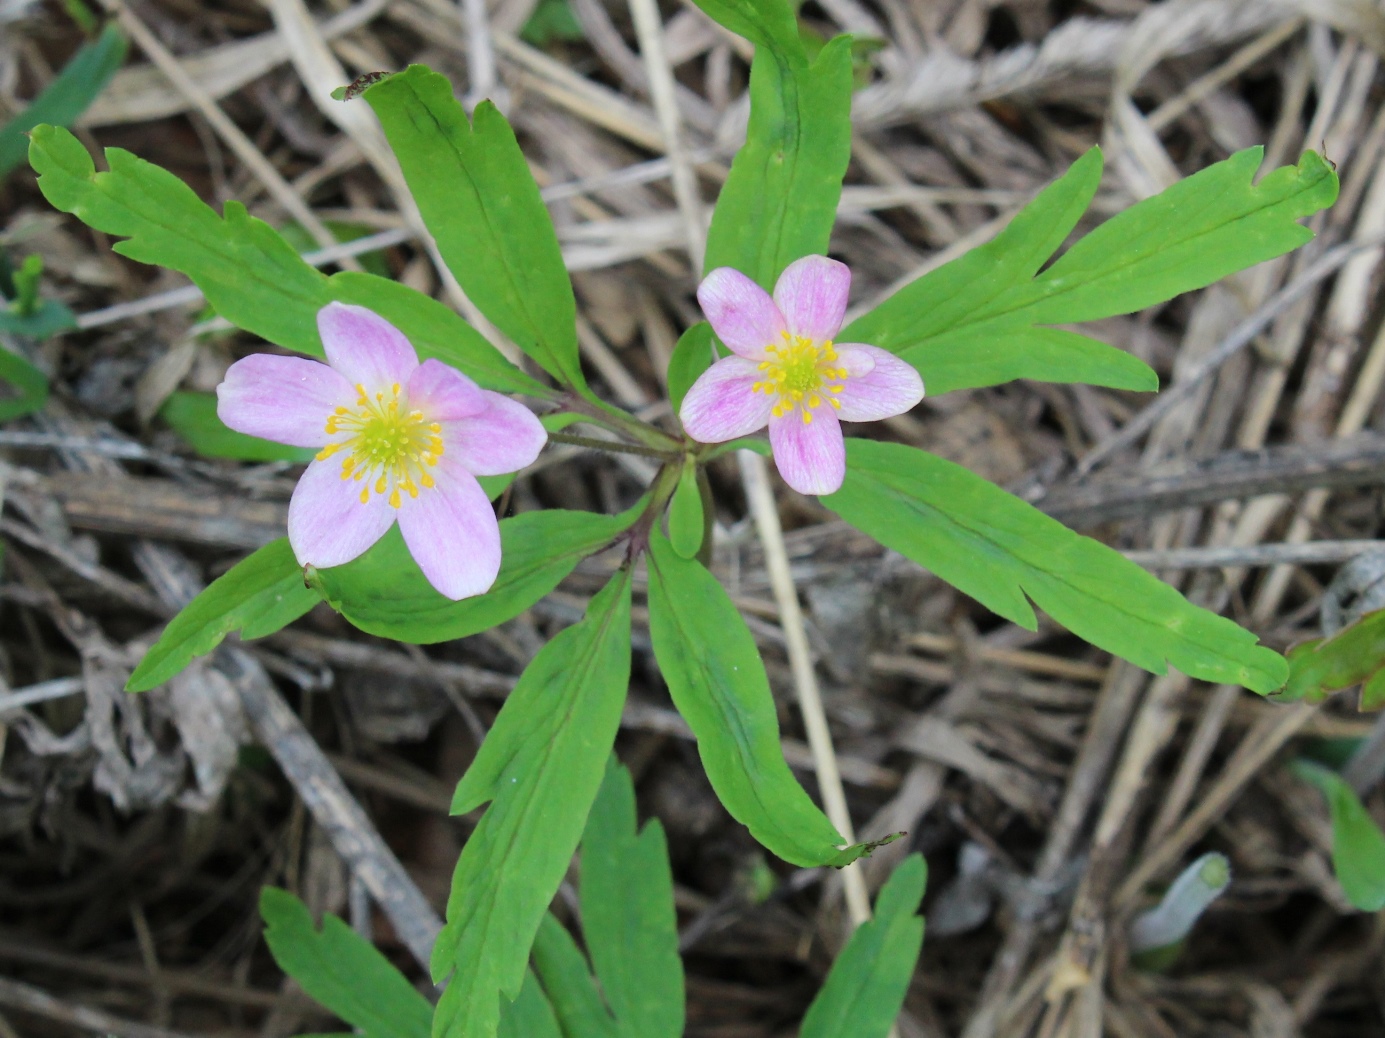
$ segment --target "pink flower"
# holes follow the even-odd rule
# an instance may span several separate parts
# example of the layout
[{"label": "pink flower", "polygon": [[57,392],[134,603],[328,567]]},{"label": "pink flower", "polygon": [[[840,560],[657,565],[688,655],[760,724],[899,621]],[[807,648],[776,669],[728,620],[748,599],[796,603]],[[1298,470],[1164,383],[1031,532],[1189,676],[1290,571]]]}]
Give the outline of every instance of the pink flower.
[{"label": "pink flower", "polygon": [[512,473],[534,462],[548,434],[531,411],[503,395],[482,389],[460,372],[432,358],[420,364],[414,348],[398,329],[367,308],[333,302],[319,310],[317,321],[328,363],[266,354],[252,355],[233,364],[218,389],[218,416],[233,430],[282,443],[321,449],[295,487],[288,513],[288,537],[299,564],[325,568],[347,563],[362,554],[398,521],[403,539],[431,586],[454,601],[487,591],[498,573],[501,551],[497,518],[476,476]]},{"label": "pink flower", "polygon": [[923,398],[924,386],[916,370],[887,351],[870,345],[834,343],[846,310],[851,271],[842,263],[812,254],[793,262],[781,273],[772,297],[745,275],[727,266],[712,271],[698,288],[698,299],[717,336],[735,355],[718,360],[690,387],[679,412],[687,434],[700,442],[723,442],[751,434],[768,424],[773,455],[780,474],[791,487],[804,494],[829,494],[840,488],[845,474],[845,449],[839,419],[856,422],[877,420],[906,412]]}]

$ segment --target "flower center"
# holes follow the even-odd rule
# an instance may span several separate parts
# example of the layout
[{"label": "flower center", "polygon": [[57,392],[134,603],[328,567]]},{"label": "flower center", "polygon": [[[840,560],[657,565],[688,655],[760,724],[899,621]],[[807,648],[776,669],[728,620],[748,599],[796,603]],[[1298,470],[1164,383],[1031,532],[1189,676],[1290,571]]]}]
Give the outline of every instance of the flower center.
[{"label": "flower center", "polygon": [[362,385],[357,385],[358,397],[355,408],[340,406],[326,419],[326,433],[333,435],[345,433],[345,439],[328,445],[315,457],[322,461],[342,449],[349,452],[342,461],[341,479],[363,482],[360,497],[362,504],[368,503],[370,494],[387,495],[389,504],[396,509],[402,505],[401,490],[416,499],[420,487],[431,488],[436,482],[427,469],[436,465],[443,450],[440,423],[427,423],[422,411],[400,409],[400,384],[394,383],[389,393],[377,392],[371,398]]},{"label": "flower center", "polygon": [[840,393],[848,373],[844,367],[835,366],[838,356],[830,340],[820,342],[803,336],[796,336],[784,331],[784,345],[766,345],[769,358],[758,365],[766,378],[753,384],[752,391],[778,397],[772,408],[773,416],[780,417],[798,408],[805,424],[812,422],[813,411],[825,401],[835,408],[841,407],[834,395]]}]

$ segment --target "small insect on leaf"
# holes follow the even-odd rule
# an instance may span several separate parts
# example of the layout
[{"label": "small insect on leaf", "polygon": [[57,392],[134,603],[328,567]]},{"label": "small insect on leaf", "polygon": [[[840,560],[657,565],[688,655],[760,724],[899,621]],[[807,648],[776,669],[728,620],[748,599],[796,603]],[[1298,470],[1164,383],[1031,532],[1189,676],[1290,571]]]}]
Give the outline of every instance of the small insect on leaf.
[{"label": "small insect on leaf", "polygon": [[334,89],[330,95],[334,100],[348,101],[362,94],[365,90],[393,74],[389,72],[379,71],[362,74],[348,85]]}]

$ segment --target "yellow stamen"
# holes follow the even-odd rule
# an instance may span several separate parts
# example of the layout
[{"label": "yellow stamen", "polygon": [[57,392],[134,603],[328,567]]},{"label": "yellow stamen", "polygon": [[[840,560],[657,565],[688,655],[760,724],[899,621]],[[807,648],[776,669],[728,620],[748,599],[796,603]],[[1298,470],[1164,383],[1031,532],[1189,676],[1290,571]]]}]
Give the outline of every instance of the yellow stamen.
[{"label": "yellow stamen", "polygon": [[839,410],[841,404],[831,395],[841,393],[849,371],[845,368],[834,364],[839,358],[832,342],[814,340],[781,332],[784,345],[772,344],[765,347],[770,357],[756,366],[765,376],[751,386],[753,392],[763,393],[776,399],[770,411],[777,418],[796,410],[800,411],[806,425],[812,422],[812,412],[823,405],[824,399]]},{"label": "yellow stamen", "polygon": [[316,456],[321,461],[343,450],[341,479],[363,483],[359,497],[363,504],[368,504],[372,493],[383,497],[396,509],[402,506],[404,492],[416,499],[420,487],[433,488],[436,482],[426,469],[437,465],[444,448],[441,423],[427,421],[423,410],[408,408],[407,401],[401,398],[401,386],[395,382],[388,391],[367,392],[363,384],[358,384],[356,408],[338,406],[326,420],[326,430],[330,436],[341,434],[342,438],[325,446]]}]

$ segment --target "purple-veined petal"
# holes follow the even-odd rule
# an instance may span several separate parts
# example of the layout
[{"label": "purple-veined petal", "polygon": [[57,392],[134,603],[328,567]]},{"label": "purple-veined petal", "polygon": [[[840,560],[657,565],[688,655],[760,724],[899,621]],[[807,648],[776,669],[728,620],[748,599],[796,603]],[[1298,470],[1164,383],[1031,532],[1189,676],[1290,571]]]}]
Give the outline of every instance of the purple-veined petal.
[{"label": "purple-veined petal", "polygon": [[482,413],[487,408],[487,394],[471,379],[456,369],[436,359],[430,358],[417,367],[408,378],[406,394],[409,408],[421,410],[428,422],[440,422],[466,418]]},{"label": "purple-veined petal", "polygon": [[328,362],[353,385],[363,385],[372,393],[389,388],[392,384],[405,385],[419,364],[416,352],[405,336],[388,321],[364,307],[332,301],[324,307],[317,314],[318,327]]},{"label": "purple-veined petal", "polygon": [[772,297],[792,334],[818,341],[832,340],[840,329],[845,314],[851,279],[850,270],[846,265],[824,256],[809,255],[793,262],[780,274]]},{"label": "purple-veined petal", "polygon": [[436,485],[421,489],[417,498],[405,497],[399,512],[400,531],[410,552],[431,585],[447,598],[458,600],[483,593],[491,587],[499,570],[501,558],[500,532],[493,508],[476,479],[459,464],[445,456],[432,471]]},{"label": "purple-veined petal", "polygon": [[924,395],[924,385],[916,369],[889,352],[874,346],[855,344],[838,344],[839,364],[850,372],[840,393],[833,394],[839,406],[838,417],[843,420],[857,422],[877,420],[903,413],[918,404]]},{"label": "purple-veined petal", "polygon": [[767,394],[753,391],[752,386],[764,376],[755,363],[740,357],[727,357],[717,361],[696,380],[685,396],[680,409],[679,417],[687,434],[695,440],[706,443],[723,442],[753,433],[764,427],[770,419],[774,398]]},{"label": "purple-veined petal", "polygon": [[361,503],[360,494],[366,482],[341,478],[342,465],[339,457],[311,462],[297,484],[290,501],[287,522],[289,542],[299,563],[324,568],[343,564],[356,558],[370,547],[388,530],[395,520],[395,511],[381,495],[371,494],[368,503]]},{"label": "purple-veined petal", "polygon": [[326,364],[301,358],[256,353],[231,365],[217,391],[217,413],[223,423],[237,432],[299,447],[321,447],[327,443],[326,421],[336,407],[354,405],[356,391],[342,376]]},{"label": "purple-veined petal", "polygon": [[457,420],[441,422],[445,457],[457,462],[474,475],[500,475],[519,471],[533,463],[547,440],[547,432],[534,414],[522,404],[495,392],[483,391],[486,408],[481,413]]},{"label": "purple-veined petal", "polygon": [[813,411],[811,422],[804,422],[802,413],[797,409],[769,421],[769,434],[774,459],[780,475],[791,488],[805,495],[820,495],[832,493],[841,488],[845,472],[845,448],[840,424],[833,409],[825,403]]},{"label": "purple-veined petal", "polygon": [[699,304],[719,339],[736,354],[751,360],[760,361],[766,358],[765,346],[782,344],[783,334],[787,327],[784,317],[769,294],[751,279],[733,268],[723,267],[714,270],[703,280],[697,291]]}]

